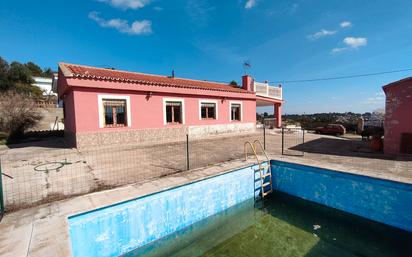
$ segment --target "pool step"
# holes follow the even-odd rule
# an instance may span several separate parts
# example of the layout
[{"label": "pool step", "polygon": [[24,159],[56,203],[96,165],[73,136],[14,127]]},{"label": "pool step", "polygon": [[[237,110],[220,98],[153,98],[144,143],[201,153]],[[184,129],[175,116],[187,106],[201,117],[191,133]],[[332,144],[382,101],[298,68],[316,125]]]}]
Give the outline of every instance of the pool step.
[{"label": "pool step", "polygon": [[267,183],[262,184],[262,187],[265,187],[271,184],[270,182],[265,182]]},{"label": "pool step", "polygon": [[263,173],[262,178],[267,178],[265,177],[271,176],[271,172],[268,172],[264,174]]}]

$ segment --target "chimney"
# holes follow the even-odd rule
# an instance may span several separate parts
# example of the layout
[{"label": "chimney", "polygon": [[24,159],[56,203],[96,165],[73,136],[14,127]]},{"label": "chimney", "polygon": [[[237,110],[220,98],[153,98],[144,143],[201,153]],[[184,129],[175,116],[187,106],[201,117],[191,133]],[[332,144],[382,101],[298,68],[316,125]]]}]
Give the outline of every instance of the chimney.
[{"label": "chimney", "polygon": [[175,76],[175,72],[173,68],[171,77],[174,78]]},{"label": "chimney", "polygon": [[253,87],[254,81],[252,77],[248,75],[244,75],[243,77],[242,75],[242,89],[244,89],[248,91],[253,91]]}]

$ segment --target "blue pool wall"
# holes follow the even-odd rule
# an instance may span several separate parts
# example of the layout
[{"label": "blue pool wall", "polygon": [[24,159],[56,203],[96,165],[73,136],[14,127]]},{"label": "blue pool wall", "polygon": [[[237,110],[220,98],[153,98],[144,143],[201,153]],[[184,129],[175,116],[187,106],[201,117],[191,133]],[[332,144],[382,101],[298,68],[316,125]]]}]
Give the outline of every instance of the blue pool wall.
[{"label": "blue pool wall", "polygon": [[273,177],[273,185],[274,189],[288,194],[344,211],[372,220],[412,232],[412,185],[403,183],[364,176],[354,175],[346,173],[319,168],[277,161],[271,161],[271,166]]},{"label": "blue pool wall", "polygon": [[93,211],[69,217],[69,230],[72,254],[75,257],[93,257],[118,256],[180,230],[199,221],[249,199],[259,194],[257,166],[252,166],[182,186]]}]

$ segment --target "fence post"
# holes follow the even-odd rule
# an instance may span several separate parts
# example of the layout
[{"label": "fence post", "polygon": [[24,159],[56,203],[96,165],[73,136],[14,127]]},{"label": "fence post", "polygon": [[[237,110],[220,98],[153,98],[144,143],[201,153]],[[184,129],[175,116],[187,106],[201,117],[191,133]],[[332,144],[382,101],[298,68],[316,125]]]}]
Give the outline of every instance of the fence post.
[{"label": "fence post", "polygon": [[282,155],[284,155],[284,129],[283,126],[281,132],[282,130]]},{"label": "fence post", "polygon": [[186,167],[188,171],[190,168],[189,149],[189,136],[190,135],[186,134]]},{"label": "fence post", "polygon": [[263,139],[264,143],[263,141],[263,147],[266,152],[266,131],[265,126],[266,128],[265,123],[264,121],[263,126]]},{"label": "fence post", "polygon": [[1,167],[1,158],[0,161],[0,222],[2,218],[5,210],[3,194],[3,190],[2,177],[3,175]]},{"label": "fence post", "polygon": [[[302,141],[302,147],[305,147],[303,146],[305,142],[305,129],[303,129],[303,134],[302,138],[303,136]],[[302,156],[304,156],[304,152],[305,153],[303,149],[302,154]]]}]

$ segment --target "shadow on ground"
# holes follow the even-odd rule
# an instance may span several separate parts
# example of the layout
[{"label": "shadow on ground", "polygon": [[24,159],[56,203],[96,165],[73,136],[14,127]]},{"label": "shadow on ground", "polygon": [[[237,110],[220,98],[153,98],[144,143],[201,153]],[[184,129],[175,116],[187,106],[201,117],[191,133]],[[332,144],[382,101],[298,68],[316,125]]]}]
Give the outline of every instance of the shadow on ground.
[{"label": "shadow on ground", "polygon": [[300,151],[306,153],[332,155],[354,157],[360,157],[377,159],[390,160],[395,160],[396,158],[392,156],[385,155],[381,152],[374,152],[370,149],[368,141],[360,140],[362,139],[344,138],[322,137],[288,148],[295,151]]},{"label": "shadow on ground", "polygon": [[68,149],[71,148],[69,144],[61,137],[51,137],[47,138],[32,138],[26,139],[26,140],[19,143],[8,143],[6,144],[7,148],[12,149],[25,148],[29,147],[50,148]]}]

